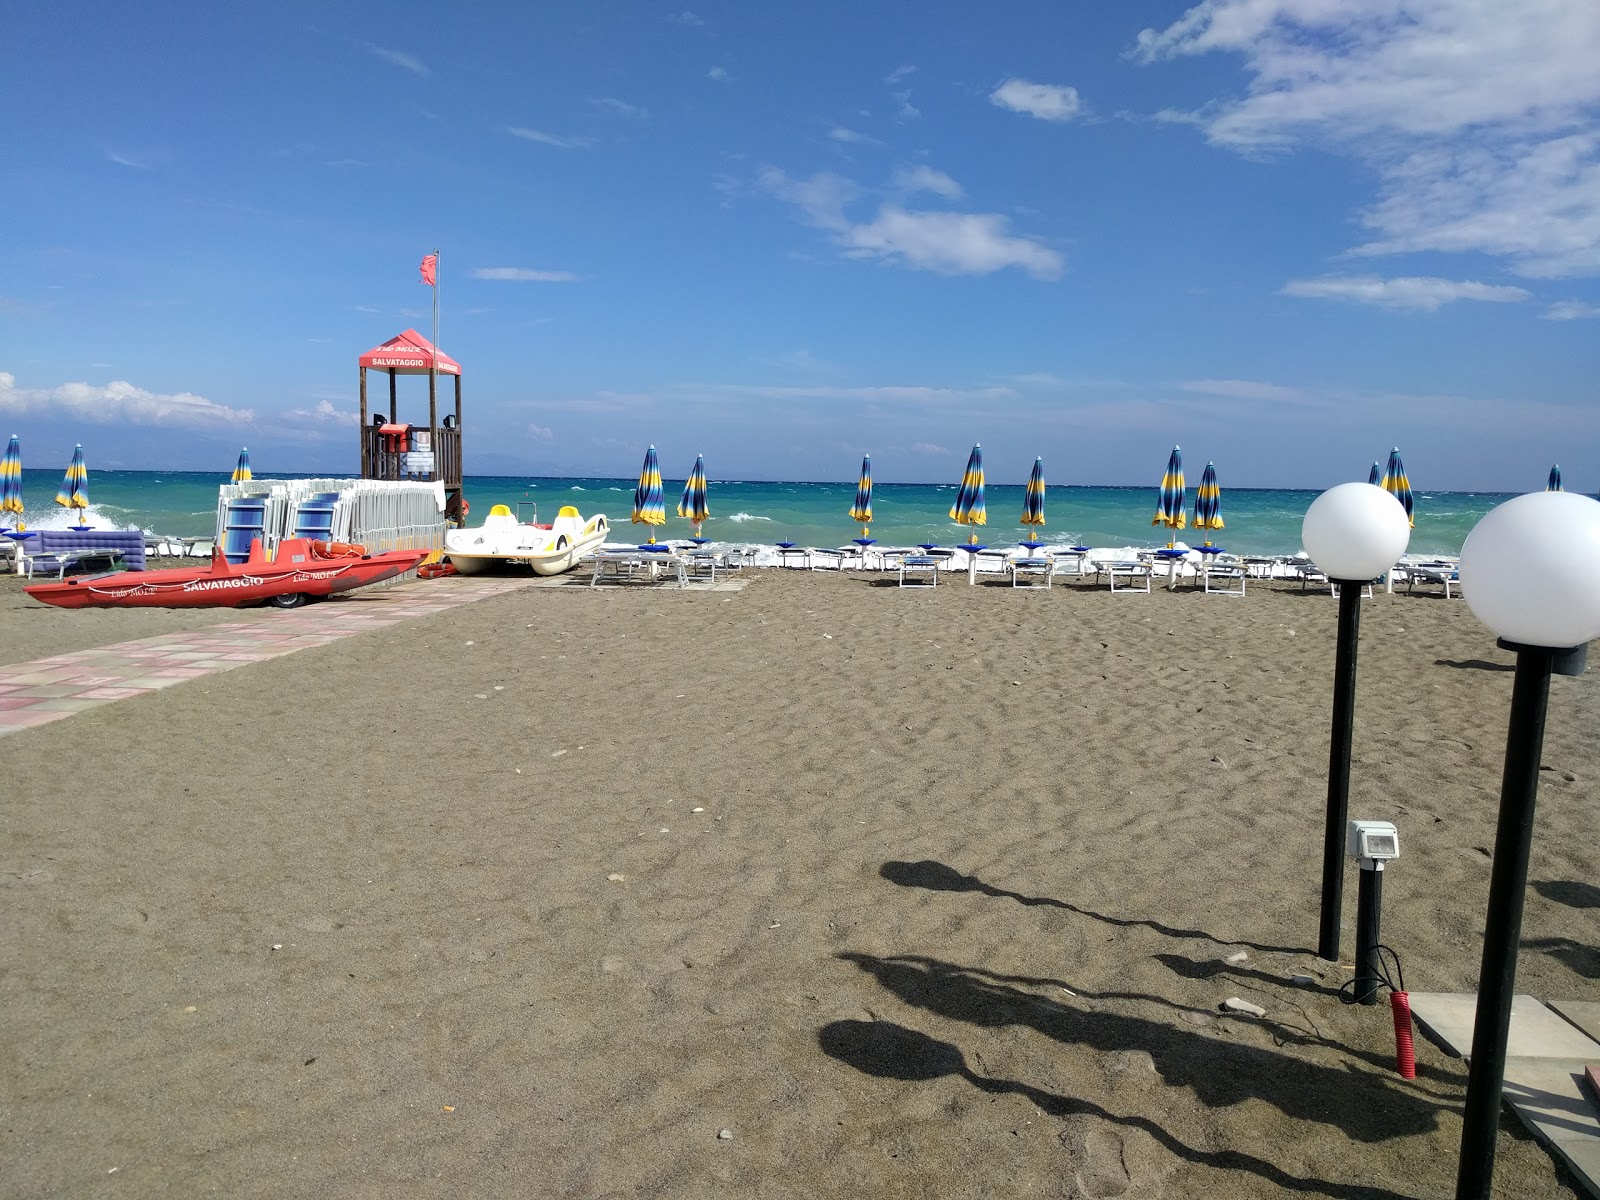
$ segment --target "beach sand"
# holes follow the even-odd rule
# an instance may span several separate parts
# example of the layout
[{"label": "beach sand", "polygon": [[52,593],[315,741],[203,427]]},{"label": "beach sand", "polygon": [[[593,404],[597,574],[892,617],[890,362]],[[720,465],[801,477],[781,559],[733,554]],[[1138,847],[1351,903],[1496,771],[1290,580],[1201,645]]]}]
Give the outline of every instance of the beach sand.
[{"label": "beach sand", "polygon": [[[3,941],[5,1194],[21,1196],[1108,1197],[1447,1196],[1453,1193],[1465,1068],[1418,1035],[1418,1079],[1396,1077],[1389,1008],[1340,1004],[1344,970],[1315,958],[1335,609],[1327,594],[1255,585],[1247,598],[959,585],[907,592],[860,575],[764,571],[739,593],[535,587],[85,712],[3,740],[7,935]],[[1364,607],[1350,815],[1395,821],[1403,853],[1386,878],[1383,931],[1415,992],[1475,989],[1510,693],[1509,659],[1459,600],[1381,595]],[[1596,673],[1554,680],[1517,987],[1542,999],[1600,999]],[[238,614],[79,614],[25,631],[12,593],[0,599],[6,652],[53,653]],[[1505,1114],[1496,1196],[1574,1195],[1569,1176]],[[1353,955],[1356,871],[1347,872],[1344,958]],[[1262,1020],[1218,1011],[1234,995],[1265,1007]]]}]

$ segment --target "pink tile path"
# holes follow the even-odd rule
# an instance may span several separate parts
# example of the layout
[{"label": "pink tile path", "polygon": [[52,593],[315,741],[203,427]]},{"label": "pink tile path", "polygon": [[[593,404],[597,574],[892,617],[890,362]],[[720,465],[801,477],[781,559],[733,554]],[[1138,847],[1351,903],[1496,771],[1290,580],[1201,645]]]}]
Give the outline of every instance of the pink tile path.
[{"label": "pink tile path", "polygon": [[471,578],[453,577],[367,590],[291,611],[268,611],[243,622],[172,634],[60,655],[33,662],[0,667],[0,736],[61,719],[83,710],[238,667],[442,611],[492,596],[532,586],[530,578]]}]

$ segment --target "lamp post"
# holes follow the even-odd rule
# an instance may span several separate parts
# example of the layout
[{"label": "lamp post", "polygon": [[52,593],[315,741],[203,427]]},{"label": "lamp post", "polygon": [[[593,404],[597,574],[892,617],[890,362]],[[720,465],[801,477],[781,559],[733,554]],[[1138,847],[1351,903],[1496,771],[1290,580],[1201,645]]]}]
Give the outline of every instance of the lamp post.
[{"label": "lamp post", "polygon": [[1457,1200],[1487,1200],[1492,1184],[1508,1033],[1551,674],[1578,675],[1584,671],[1587,642],[1600,635],[1600,502],[1564,491],[1522,495],[1493,509],[1471,531],[1462,549],[1460,574],[1464,599],[1477,617],[1499,636],[1498,644],[1517,655],[1470,1064],[1457,1183]]},{"label": "lamp post", "polygon": [[1325,828],[1318,955],[1328,961],[1339,960],[1342,897],[1361,589],[1394,565],[1409,543],[1410,526],[1402,504],[1382,488],[1366,483],[1346,483],[1327,490],[1310,505],[1302,524],[1302,543],[1309,556],[1339,589],[1335,672]]}]

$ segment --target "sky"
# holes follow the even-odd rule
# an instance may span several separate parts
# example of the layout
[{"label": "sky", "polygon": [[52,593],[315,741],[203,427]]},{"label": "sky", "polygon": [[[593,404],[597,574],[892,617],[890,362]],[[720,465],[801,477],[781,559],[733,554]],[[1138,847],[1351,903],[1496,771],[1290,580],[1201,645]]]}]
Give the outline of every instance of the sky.
[{"label": "sky", "polygon": [[[418,277],[421,256],[439,250],[440,347],[462,362],[466,474],[633,476],[652,442],[670,479],[704,453],[712,479],[851,480],[866,452],[880,481],[958,483],[970,446],[982,442],[990,480],[1018,484],[1042,454],[1051,484],[1154,484],[1174,443],[1232,487],[1323,486],[1359,477],[1397,445],[1417,488],[1529,491],[1559,462],[1570,490],[1600,490],[1600,8],[1593,0],[1252,0],[874,4],[548,1],[538,4],[90,3],[12,7],[0,91],[0,424],[22,436],[26,466],[55,466],[81,441],[91,468],[225,470],[246,445],[258,472],[355,471],[359,355],[409,327],[431,337],[433,293]],[[401,419],[427,421],[427,380],[401,379]]]}]

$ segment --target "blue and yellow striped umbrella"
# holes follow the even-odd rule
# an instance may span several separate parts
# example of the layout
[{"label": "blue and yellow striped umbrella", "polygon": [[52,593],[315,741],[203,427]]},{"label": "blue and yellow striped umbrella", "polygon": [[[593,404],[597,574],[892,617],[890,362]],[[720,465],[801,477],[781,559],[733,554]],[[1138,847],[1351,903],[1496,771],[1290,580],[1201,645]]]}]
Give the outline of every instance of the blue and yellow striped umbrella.
[{"label": "blue and yellow striped umbrella", "polygon": [[[652,444],[647,451],[636,488],[631,518],[632,523],[658,526],[666,524],[663,492],[656,448]],[[653,531],[649,540],[651,545],[656,543]]]},{"label": "blue and yellow striped umbrella", "polygon": [[12,435],[0,461],[0,519],[6,514],[15,514],[20,518],[24,511],[21,487],[21,466],[20,441],[18,435]]},{"label": "blue and yellow striped umbrella", "polygon": [[[981,445],[975,444],[969,457],[958,496],[949,513],[950,518],[959,524],[977,526],[986,524],[986,512],[984,494],[985,483],[981,449]],[[976,545],[978,535],[974,531],[968,541]]]},{"label": "blue and yellow striped umbrella", "polygon": [[872,509],[872,480],[870,455],[864,455],[856,495],[849,514],[851,518],[862,526],[862,539],[869,537],[869,528],[873,518]]},{"label": "blue and yellow striped umbrella", "polygon": [[1187,520],[1185,509],[1185,481],[1180,447],[1175,446],[1172,451],[1161,484],[1156,513],[1152,520],[1152,525],[1164,525],[1170,530],[1180,530],[1185,528]]},{"label": "blue and yellow striped umbrella", "polygon": [[1392,494],[1401,504],[1407,515],[1409,524],[1414,528],[1414,500],[1411,487],[1398,448],[1392,448],[1381,483],[1382,488]]},{"label": "blue and yellow striped umbrella", "polygon": [[81,444],[75,446],[73,454],[65,473],[62,485],[55,498],[55,503],[61,506],[78,509],[81,514],[89,505],[87,489],[87,471]]},{"label": "blue and yellow striped umbrella", "polygon": [[1550,470],[1545,491],[1550,492],[1560,492],[1564,490],[1562,480],[1561,470],[1559,465],[1553,465]]},{"label": "blue and yellow striped umbrella", "polygon": [[236,484],[251,481],[253,477],[251,469],[248,448],[243,448],[240,453],[237,464],[233,472],[231,481]]},{"label": "blue and yellow striped umbrella", "polygon": [[1041,457],[1037,456],[1026,485],[1023,510],[1020,519],[1020,523],[1031,527],[1029,533],[1029,545],[1037,544],[1037,527],[1045,526],[1045,510],[1046,487]]},{"label": "blue and yellow striped umbrella", "polygon": [[694,523],[696,539],[700,537],[702,523],[710,516],[707,504],[707,484],[703,459],[703,455],[697,455],[697,459],[687,481],[676,513]]},{"label": "blue and yellow striped umbrella", "polygon": [[[1203,472],[1194,503],[1193,527],[1200,530],[1220,530],[1225,527],[1221,514],[1221,495],[1213,463],[1208,462]],[[1211,542],[1208,535],[1205,544],[1209,546]]]},{"label": "blue and yellow striped umbrella", "polygon": [[1368,483],[1373,486],[1380,486],[1382,476],[1380,464],[1374,460],[1370,468]]}]

